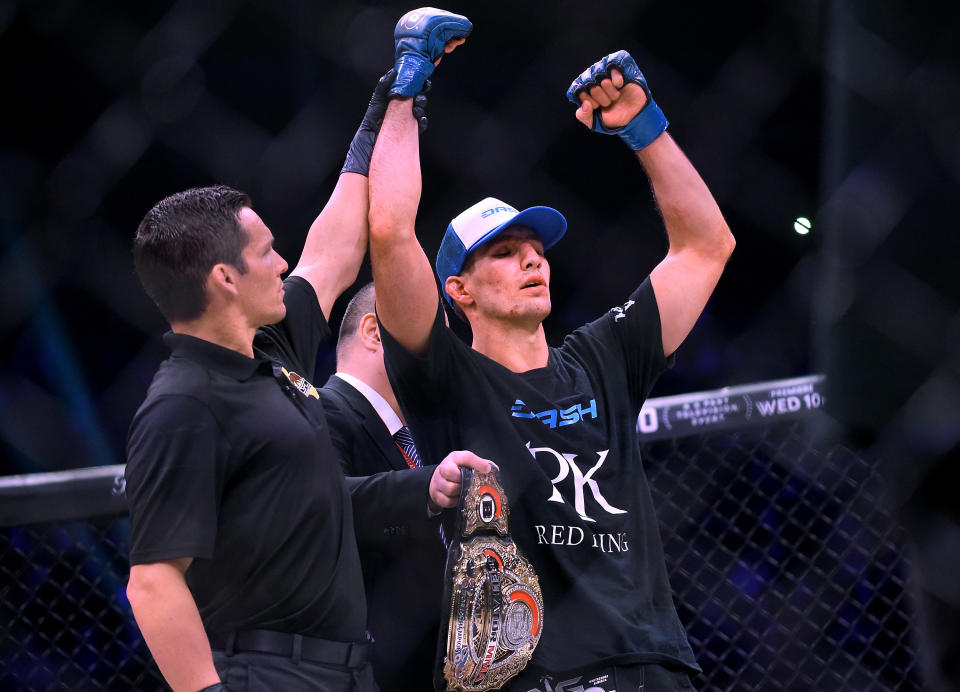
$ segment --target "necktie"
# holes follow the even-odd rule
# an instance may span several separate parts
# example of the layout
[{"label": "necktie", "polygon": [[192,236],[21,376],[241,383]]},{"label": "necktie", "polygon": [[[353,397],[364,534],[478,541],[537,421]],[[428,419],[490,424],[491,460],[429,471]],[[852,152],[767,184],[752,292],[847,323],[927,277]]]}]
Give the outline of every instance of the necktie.
[{"label": "necktie", "polygon": [[[421,460],[412,436],[407,426],[403,426],[393,434],[395,443],[401,451],[408,465],[412,469],[421,467]],[[445,548],[449,549],[449,542],[446,536],[442,522],[440,522],[439,527],[440,538]]]},{"label": "necktie", "polygon": [[410,468],[417,468],[421,467],[421,461],[420,456],[410,432],[406,426],[403,426],[394,433],[393,438],[403,454],[407,463]]}]

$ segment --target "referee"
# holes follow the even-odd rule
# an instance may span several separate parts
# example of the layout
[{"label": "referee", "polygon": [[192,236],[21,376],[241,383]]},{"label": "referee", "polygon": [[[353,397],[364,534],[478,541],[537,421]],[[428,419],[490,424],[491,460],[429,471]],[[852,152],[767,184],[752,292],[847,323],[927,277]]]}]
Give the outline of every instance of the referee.
[{"label": "referee", "polygon": [[336,299],[355,279],[366,248],[368,161],[385,104],[386,79],[378,86],[331,198],[310,228],[299,263],[284,282],[287,264],[273,247],[273,236],[244,193],[222,186],[192,189],[167,197],[148,212],[137,230],[133,253],[139,279],[172,328],[163,338],[172,353],[161,365],[128,431],[126,478],[131,518],[130,575],[127,593],[137,623],[165,679],[174,690],[377,690],[368,660],[367,614],[349,497],[312,379],[317,348],[332,336],[326,320]]}]

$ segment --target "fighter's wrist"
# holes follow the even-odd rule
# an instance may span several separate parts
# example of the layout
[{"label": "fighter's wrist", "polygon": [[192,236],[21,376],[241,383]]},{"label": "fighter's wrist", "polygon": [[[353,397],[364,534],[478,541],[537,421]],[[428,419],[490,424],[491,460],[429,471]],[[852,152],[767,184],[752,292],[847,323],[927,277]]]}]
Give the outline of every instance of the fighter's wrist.
[{"label": "fighter's wrist", "polygon": [[403,53],[397,59],[395,63],[396,76],[389,92],[389,99],[402,98],[413,98],[423,90],[424,84],[435,69],[433,63],[421,56],[414,53]]},{"label": "fighter's wrist", "polygon": [[649,92],[647,92],[648,100],[643,109],[626,125],[616,130],[611,131],[618,135],[633,151],[639,151],[647,146],[664,132],[669,124],[663,112],[653,99]]}]

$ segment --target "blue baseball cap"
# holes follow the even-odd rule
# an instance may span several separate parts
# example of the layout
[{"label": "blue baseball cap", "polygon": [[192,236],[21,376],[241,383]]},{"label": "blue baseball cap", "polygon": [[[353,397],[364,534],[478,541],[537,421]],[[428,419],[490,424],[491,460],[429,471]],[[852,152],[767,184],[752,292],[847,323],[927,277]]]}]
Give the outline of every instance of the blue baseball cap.
[{"label": "blue baseball cap", "polygon": [[444,295],[449,303],[453,304],[445,288],[446,279],[459,274],[471,252],[494,238],[502,231],[511,226],[520,225],[530,228],[537,233],[546,250],[553,246],[566,233],[567,223],[565,217],[555,209],[544,206],[534,206],[521,211],[496,198],[488,197],[467,209],[453,219],[448,226],[437,255],[436,269]]}]

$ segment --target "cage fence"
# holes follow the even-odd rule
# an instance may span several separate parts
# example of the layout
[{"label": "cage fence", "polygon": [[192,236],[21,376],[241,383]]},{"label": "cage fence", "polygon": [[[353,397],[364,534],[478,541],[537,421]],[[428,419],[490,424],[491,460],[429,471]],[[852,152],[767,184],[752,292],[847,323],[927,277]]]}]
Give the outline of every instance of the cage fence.
[{"label": "cage fence", "polygon": [[[699,690],[920,690],[901,532],[885,501],[886,491],[874,458],[846,445],[823,414],[823,377],[812,376],[649,400],[638,419],[643,457],[659,519],[675,601],[704,674],[695,681]],[[0,623],[0,690],[157,690],[166,688],[135,624],[125,595],[129,526],[122,494],[122,466],[0,478]]]}]

